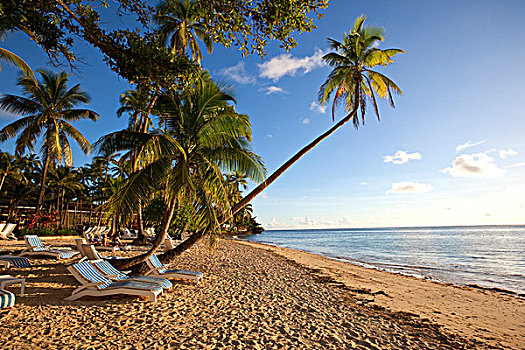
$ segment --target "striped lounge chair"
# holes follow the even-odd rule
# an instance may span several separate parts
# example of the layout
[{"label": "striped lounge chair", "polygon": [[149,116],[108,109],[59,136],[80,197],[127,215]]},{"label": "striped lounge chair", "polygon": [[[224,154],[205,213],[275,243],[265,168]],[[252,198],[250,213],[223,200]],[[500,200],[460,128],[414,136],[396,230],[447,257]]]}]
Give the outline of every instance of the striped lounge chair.
[{"label": "striped lounge chair", "polygon": [[0,255],[0,264],[2,264],[7,268],[12,267],[10,266],[17,267],[27,267],[31,266],[31,265],[28,259],[24,257],[20,257],[7,255]]},{"label": "striped lounge chair", "polygon": [[172,279],[185,279],[194,280],[198,283],[203,275],[202,273],[193,271],[175,269],[169,270],[162,263],[158,258],[156,254],[154,254],[146,261],[150,269],[145,275],[154,275],[165,278]]},{"label": "striped lounge chair", "polygon": [[105,277],[88,261],[84,261],[72,265],[67,268],[82,285],[73,291],[72,295],[64,299],[70,301],[75,300],[85,296],[94,296],[94,297],[120,294],[142,296],[149,297],[150,301],[156,302],[157,296],[162,293],[162,287],[158,284],[145,282],[131,281],[121,281],[113,282]]},{"label": "striped lounge chair", "polygon": [[125,280],[130,281],[137,281],[144,282],[153,283],[161,285],[165,289],[169,289],[172,287],[172,283],[167,279],[159,277],[149,276],[129,276],[122,272],[117,269],[108,262],[104,260],[93,260],[89,262],[96,268],[107,278],[112,280],[121,281]]},{"label": "striped lounge chair", "polygon": [[33,256],[39,256],[37,255],[54,257],[58,259],[65,259],[70,258],[80,253],[75,251],[70,250],[60,249],[51,248],[51,246],[44,246],[41,241],[39,237],[35,235],[25,235],[24,238],[27,249],[23,250],[20,256],[30,255]]},{"label": "striped lounge chair", "polygon": [[0,308],[6,308],[14,306],[15,302],[15,295],[12,293],[8,291],[0,289]]},{"label": "striped lounge chair", "polygon": [[8,223],[3,226],[5,227],[1,227],[0,232],[0,238],[5,239],[17,239],[13,232],[17,225],[17,224],[12,223]]}]

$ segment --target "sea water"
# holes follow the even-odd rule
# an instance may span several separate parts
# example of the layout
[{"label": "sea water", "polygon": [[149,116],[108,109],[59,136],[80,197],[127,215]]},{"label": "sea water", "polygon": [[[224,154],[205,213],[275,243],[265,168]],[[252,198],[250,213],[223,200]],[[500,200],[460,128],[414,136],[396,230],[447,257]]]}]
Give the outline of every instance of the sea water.
[{"label": "sea water", "polygon": [[463,227],[382,228],[360,229],[319,229],[297,230],[269,230],[257,235],[249,235],[241,238],[255,242],[266,243],[314,253],[364,266],[450,283],[465,285],[474,285],[486,288],[495,288],[510,291],[525,296],[525,226],[469,226]]}]

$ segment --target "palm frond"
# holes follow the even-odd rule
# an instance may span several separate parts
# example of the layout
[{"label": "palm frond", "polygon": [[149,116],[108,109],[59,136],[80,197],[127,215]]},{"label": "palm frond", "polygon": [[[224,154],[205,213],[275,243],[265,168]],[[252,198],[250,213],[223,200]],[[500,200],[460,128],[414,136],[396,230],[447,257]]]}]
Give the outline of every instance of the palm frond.
[{"label": "palm frond", "polygon": [[[36,78],[32,70],[26,62],[21,58],[15,54],[3,48],[0,48],[0,59],[2,59],[14,65],[20,69],[25,75],[36,81]],[[1,71],[1,67],[0,65],[0,69]]]}]

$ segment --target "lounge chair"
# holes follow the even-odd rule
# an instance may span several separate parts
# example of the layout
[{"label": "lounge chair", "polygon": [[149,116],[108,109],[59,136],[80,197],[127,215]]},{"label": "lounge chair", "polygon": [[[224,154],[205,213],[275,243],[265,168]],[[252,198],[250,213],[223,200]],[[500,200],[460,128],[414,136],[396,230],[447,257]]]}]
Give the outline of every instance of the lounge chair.
[{"label": "lounge chair", "polygon": [[167,279],[159,277],[149,276],[130,276],[120,271],[113,266],[108,262],[104,260],[93,260],[89,262],[96,268],[107,278],[113,280],[121,281],[125,280],[130,281],[137,281],[144,282],[153,283],[161,285],[165,289],[169,289],[173,286],[171,282]]},{"label": "lounge chair", "polygon": [[130,295],[143,296],[149,297],[150,301],[156,302],[157,296],[162,293],[162,287],[157,284],[144,282],[130,281],[123,281],[113,282],[105,277],[92,265],[87,261],[74,264],[67,268],[82,285],[73,291],[72,295],[64,300],[75,300],[85,296],[102,296],[122,294]]},{"label": "lounge chair", "polygon": [[6,308],[14,306],[15,302],[15,295],[12,293],[8,291],[0,289],[0,308]]},{"label": "lounge chair", "polygon": [[150,269],[145,275],[153,275],[170,279],[185,279],[194,280],[198,283],[203,275],[202,273],[193,271],[175,269],[173,270],[168,270],[162,263],[158,258],[156,254],[154,254],[146,261]]},{"label": "lounge chair", "polygon": [[82,261],[88,259],[87,255],[85,252],[83,245],[87,243],[85,239],[75,239],[75,243],[77,250],[80,254],[82,258],[79,260]]},{"label": "lounge chair", "polygon": [[9,223],[4,226],[4,227],[0,232],[0,238],[5,239],[16,239],[16,237],[13,233],[14,229],[16,228],[17,224]]},{"label": "lounge chair", "polygon": [[121,259],[124,257],[110,256],[104,256],[99,254],[99,253],[93,244],[82,244],[82,248],[85,255],[89,260],[112,259]]},{"label": "lounge chair", "polygon": [[48,245],[44,247],[39,237],[35,235],[25,235],[24,238],[27,249],[26,249],[18,256],[23,256],[27,255],[34,256],[39,256],[37,255],[54,257],[58,259],[65,259],[70,258],[80,253],[75,251],[70,250],[50,248],[52,247]]},{"label": "lounge chair", "polygon": [[24,257],[20,257],[7,255],[0,255],[0,264],[2,264],[7,268],[8,268],[12,265],[15,267],[27,267],[31,266],[31,265],[28,259]]}]

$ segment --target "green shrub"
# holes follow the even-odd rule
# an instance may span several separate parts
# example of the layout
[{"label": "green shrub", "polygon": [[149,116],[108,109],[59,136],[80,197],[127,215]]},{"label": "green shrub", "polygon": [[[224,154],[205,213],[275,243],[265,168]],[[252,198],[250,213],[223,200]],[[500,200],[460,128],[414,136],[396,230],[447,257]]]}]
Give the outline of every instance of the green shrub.
[{"label": "green shrub", "polygon": [[42,226],[40,227],[35,227],[31,229],[27,229],[27,228],[20,231],[20,236],[28,235],[47,236],[56,236],[58,232],[54,229],[48,228]]},{"label": "green shrub", "polygon": [[74,229],[60,229],[57,231],[57,235],[60,236],[77,236],[80,234]]}]

